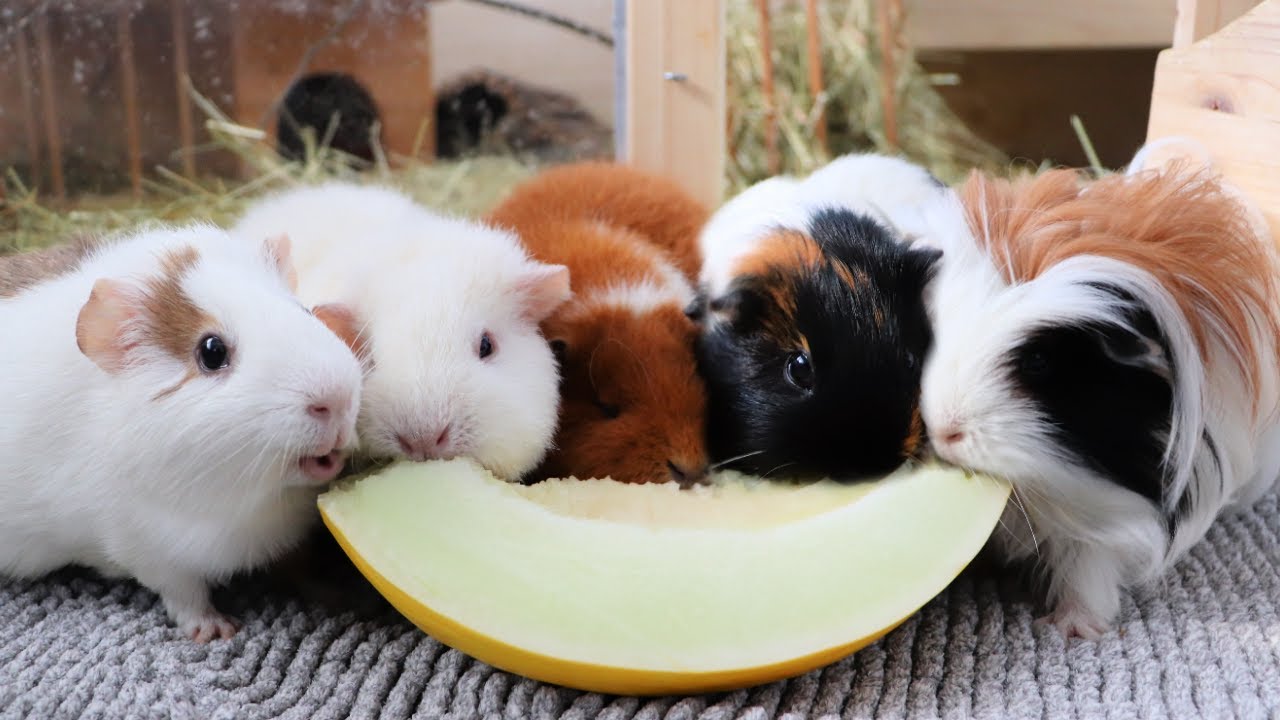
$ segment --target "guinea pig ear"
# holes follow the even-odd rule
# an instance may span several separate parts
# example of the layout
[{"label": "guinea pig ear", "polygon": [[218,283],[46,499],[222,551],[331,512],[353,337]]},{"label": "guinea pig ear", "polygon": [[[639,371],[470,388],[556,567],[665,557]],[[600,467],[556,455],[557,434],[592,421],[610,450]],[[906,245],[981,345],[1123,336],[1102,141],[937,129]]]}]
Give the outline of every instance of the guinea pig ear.
[{"label": "guinea pig ear", "polygon": [[1172,383],[1173,366],[1172,361],[1166,348],[1160,340],[1143,333],[1117,326],[1110,326],[1099,333],[1099,341],[1104,354],[1115,363],[1139,368],[1153,373]]},{"label": "guinea pig ear", "polygon": [[264,248],[267,259],[285,281],[291,292],[296,292],[297,286],[297,273],[292,261],[291,252],[291,240],[287,234],[282,233],[268,238],[264,242]]},{"label": "guinea pig ear", "polygon": [[353,309],[344,304],[336,303],[319,304],[311,312],[348,346],[359,361],[369,370],[372,365],[371,349],[364,325]]},{"label": "guinea pig ear", "polygon": [[552,338],[548,343],[552,351],[558,365],[562,367],[565,363],[567,354],[567,341],[561,338]]},{"label": "guinea pig ear", "polygon": [[76,326],[76,342],[80,351],[100,368],[110,374],[118,374],[125,366],[128,352],[137,345],[129,338],[129,327],[142,312],[142,299],[137,289],[125,282],[104,278],[96,281],[87,300],[78,314]]},{"label": "guinea pig ear", "polygon": [[570,273],[566,266],[537,263],[530,263],[515,280],[514,287],[519,299],[523,317],[532,322],[539,323],[551,315],[554,311],[571,298]]},{"label": "guinea pig ear", "polygon": [[933,276],[944,254],[942,250],[931,245],[921,243],[913,246],[908,255],[921,279],[927,281]]},{"label": "guinea pig ear", "polygon": [[740,278],[732,284],[727,292],[708,301],[707,308],[712,316],[718,321],[739,329],[745,329],[754,325],[764,310],[764,301],[751,278]]}]

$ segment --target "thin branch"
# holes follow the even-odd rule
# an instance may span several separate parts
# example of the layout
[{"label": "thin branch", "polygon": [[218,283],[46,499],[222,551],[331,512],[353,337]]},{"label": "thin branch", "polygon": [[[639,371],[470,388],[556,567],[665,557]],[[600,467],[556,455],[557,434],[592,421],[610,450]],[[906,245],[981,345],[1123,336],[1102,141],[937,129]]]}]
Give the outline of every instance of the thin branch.
[{"label": "thin branch", "polygon": [[614,41],[610,36],[586,25],[556,14],[507,0],[468,0],[475,3],[509,11],[547,22],[590,38],[608,47],[613,47]]}]

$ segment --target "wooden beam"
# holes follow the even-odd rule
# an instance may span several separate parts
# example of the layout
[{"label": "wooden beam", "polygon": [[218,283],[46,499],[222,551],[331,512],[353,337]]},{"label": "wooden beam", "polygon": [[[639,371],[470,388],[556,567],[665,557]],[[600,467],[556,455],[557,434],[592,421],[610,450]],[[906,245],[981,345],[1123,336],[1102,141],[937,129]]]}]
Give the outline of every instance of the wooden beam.
[{"label": "wooden beam", "polygon": [[815,127],[815,136],[819,147],[824,155],[829,154],[828,135],[825,109],[823,67],[821,52],[820,23],[818,8],[818,0],[806,0],[806,28],[808,81],[817,112]]},{"label": "wooden beam", "polygon": [[138,104],[138,86],[134,56],[134,45],[131,27],[132,15],[130,6],[122,5],[117,12],[117,38],[120,68],[121,89],[125,118],[129,169],[132,192],[135,198],[140,198],[142,193],[142,173],[141,134]]},{"label": "wooden beam", "polygon": [[52,45],[49,34],[47,10],[42,9],[37,11],[34,21],[40,68],[40,91],[43,107],[45,136],[49,157],[50,173],[55,197],[61,201],[66,200],[66,190],[63,167],[62,142],[58,120],[58,112],[56,98],[57,90],[54,82]]},{"label": "wooden beam", "polygon": [[1280,174],[1277,170],[1275,148],[1280,148],[1280,62],[1275,61],[1280,42],[1280,0],[1268,0],[1203,41],[1161,52],[1156,65],[1147,137],[1148,141],[1172,137],[1190,138],[1199,148],[1182,143],[1169,143],[1151,155],[1152,164],[1158,164],[1178,155],[1207,152],[1214,165],[1260,207],[1276,238],[1280,241]]},{"label": "wooden beam", "polygon": [[725,130],[726,62],[724,27],[724,0],[629,0],[626,10],[626,34],[625,157],[632,165],[669,175],[700,200],[714,207],[723,202],[725,158]]},{"label": "wooden beam", "polygon": [[760,43],[760,58],[762,70],[762,89],[765,116],[764,139],[767,171],[772,175],[779,174],[781,167],[781,160],[778,144],[779,133],[776,103],[776,94],[772,45],[772,27],[769,0],[756,0]]},{"label": "wooden beam", "polygon": [[[1174,26],[1177,9],[1172,0],[904,0],[906,32],[916,50],[954,50],[1138,48],[1161,48],[1170,46],[1170,29]],[[1258,0],[1199,0],[1221,7],[1218,16],[1219,27],[1253,6]]]}]

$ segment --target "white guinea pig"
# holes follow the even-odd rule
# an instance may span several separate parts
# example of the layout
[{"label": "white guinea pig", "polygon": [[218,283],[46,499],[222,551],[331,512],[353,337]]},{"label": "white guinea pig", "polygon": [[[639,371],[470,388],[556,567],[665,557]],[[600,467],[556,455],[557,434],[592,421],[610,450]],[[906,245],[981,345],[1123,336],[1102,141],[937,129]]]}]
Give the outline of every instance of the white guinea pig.
[{"label": "white guinea pig", "polygon": [[1255,454],[1276,413],[1276,263],[1270,239],[1259,237],[1240,204],[1209,174],[1174,167],[1103,178],[1083,184],[1072,170],[1054,170],[1012,183],[974,174],[961,190],[972,234],[951,239],[929,297],[936,340],[924,368],[921,408],[932,447],[946,461],[1007,478],[1016,492],[995,536],[995,547],[1012,560],[1035,560],[1045,577],[1051,622],[1066,634],[1094,639],[1109,629],[1120,609],[1121,589],[1154,581],[1200,539],[1223,508],[1272,482],[1260,470]]},{"label": "white guinea pig", "polygon": [[570,297],[568,268],[532,261],[513,234],[480,223],[434,214],[392,188],[331,183],[291,190],[259,201],[238,221],[237,230],[248,237],[287,233],[293,243],[300,299],[311,304],[338,302],[353,309],[362,332],[357,342],[368,364],[358,429],[362,451],[372,456],[423,460],[470,456],[498,476],[515,481],[538,464],[552,441],[559,407],[558,371],[552,351],[539,330],[539,323]]},{"label": "white guinea pig", "polygon": [[11,347],[0,360],[0,573],[31,578],[68,564],[86,565],[110,576],[131,576],[160,595],[171,619],[198,641],[233,635],[236,625],[212,606],[208,584],[275,559],[300,540],[314,519],[317,489],[338,474],[354,435],[362,372],[350,349],[295,298],[288,287],[289,249],[287,238],[258,241],[236,238],[208,225],[158,229],[107,239],[61,272],[0,301],[0,328]]}]

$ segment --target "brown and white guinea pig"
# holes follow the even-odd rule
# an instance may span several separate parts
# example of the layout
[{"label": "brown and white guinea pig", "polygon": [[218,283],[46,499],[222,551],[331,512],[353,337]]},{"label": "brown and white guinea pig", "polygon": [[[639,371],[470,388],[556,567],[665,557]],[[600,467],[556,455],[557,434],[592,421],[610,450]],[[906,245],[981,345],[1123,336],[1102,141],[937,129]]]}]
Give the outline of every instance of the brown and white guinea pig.
[{"label": "brown and white guinea pig", "polygon": [[473,220],[434,213],[392,187],[334,182],[294,188],[258,200],[236,223],[237,232],[251,237],[287,233],[293,242],[299,298],[311,305],[338,301],[352,310],[360,335],[348,339],[368,364],[358,427],[362,454],[375,458],[405,458],[416,461],[470,457],[502,479],[516,481],[538,465],[553,437],[558,407],[558,374],[555,359],[537,325],[571,294],[568,269],[532,260],[514,235]]},{"label": "brown and white guinea pig", "polygon": [[350,349],[291,293],[288,239],[236,238],[209,225],[153,228],[107,239],[89,251],[68,250],[73,260],[56,271],[30,257],[41,276],[21,291],[0,298],[0,327],[12,350],[0,358],[0,557],[0,574],[32,578],[68,564],[85,565],[111,577],[132,577],[159,595],[171,619],[199,642],[233,635],[237,626],[213,607],[208,586],[239,572],[268,564],[299,542],[316,522],[315,495],[343,468],[345,451],[353,444],[362,370]]},{"label": "brown and white guinea pig", "polygon": [[541,323],[543,331],[559,357],[562,377],[561,414],[554,446],[536,477],[610,477],[622,482],[678,482],[685,486],[702,480],[708,469],[704,438],[705,392],[694,361],[695,324],[684,313],[694,294],[688,275],[697,268],[696,233],[709,212],[669,180],[622,164],[591,162],[559,166],[544,172],[520,186],[488,216],[490,221],[515,232],[538,260],[569,266],[574,297]]},{"label": "brown and white guinea pig", "polygon": [[775,177],[754,185],[721,207],[700,233],[703,257],[699,301],[692,311],[703,327],[698,346],[699,366],[709,388],[708,441],[712,461],[752,474],[857,480],[889,473],[920,451],[925,434],[918,411],[920,370],[931,336],[922,294],[940,254],[936,248],[913,244],[903,228],[910,227],[912,236],[926,235],[927,209],[948,190],[922,167],[894,157],[868,154],[844,156],[806,178]]},{"label": "brown and white guinea pig", "polygon": [[1275,432],[1277,306],[1275,249],[1247,220],[1245,209],[1209,170],[1176,163],[1082,183],[1077,173],[1063,169],[1009,182],[974,173],[960,190],[971,233],[954,236],[929,294],[935,341],[924,371],[922,409],[933,449],[944,460],[1007,479],[1015,492],[992,545],[1010,560],[1035,560],[1046,584],[1050,621],[1068,636],[1096,637],[1107,631],[1119,613],[1122,589],[1154,580],[1201,538],[1221,509],[1271,484],[1277,470],[1257,461],[1261,440]]}]

